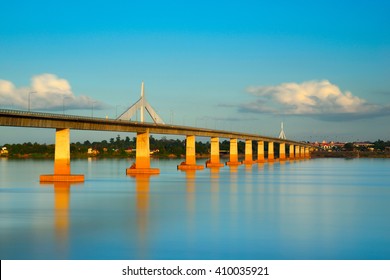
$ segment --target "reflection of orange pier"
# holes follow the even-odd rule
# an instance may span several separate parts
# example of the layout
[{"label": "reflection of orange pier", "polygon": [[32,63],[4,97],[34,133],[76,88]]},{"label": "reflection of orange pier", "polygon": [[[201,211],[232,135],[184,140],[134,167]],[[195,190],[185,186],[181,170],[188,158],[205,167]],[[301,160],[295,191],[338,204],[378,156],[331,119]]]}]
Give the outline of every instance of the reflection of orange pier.
[{"label": "reflection of orange pier", "polygon": [[42,186],[54,186],[54,225],[54,230],[56,242],[55,244],[57,253],[59,253],[60,259],[69,259],[69,235],[70,219],[70,215],[69,211],[70,207],[71,187],[77,184],[67,181],[55,182],[42,182]]},{"label": "reflection of orange pier", "polygon": [[70,195],[70,190],[71,186],[70,182],[55,182],[54,185],[54,196],[55,218],[55,224],[56,236],[63,242],[67,241],[68,232],[69,228],[69,217]]},{"label": "reflection of orange pier", "polygon": [[138,173],[138,174],[129,175],[135,179],[135,188],[136,194],[135,198],[136,206],[136,221],[137,235],[136,233],[137,241],[137,246],[136,244],[138,259],[145,259],[149,258],[148,253],[148,237],[150,234],[149,224],[150,192],[150,177],[153,175],[145,173],[143,174]]}]

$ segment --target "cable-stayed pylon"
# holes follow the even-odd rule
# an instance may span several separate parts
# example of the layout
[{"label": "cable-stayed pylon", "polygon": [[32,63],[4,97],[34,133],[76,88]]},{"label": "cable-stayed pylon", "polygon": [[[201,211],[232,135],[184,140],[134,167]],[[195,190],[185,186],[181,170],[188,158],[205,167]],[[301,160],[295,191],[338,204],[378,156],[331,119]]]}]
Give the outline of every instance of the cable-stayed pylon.
[{"label": "cable-stayed pylon", "polygon": [[131,106],[123,113],[118,117],[117,116],[117,120],[130,120],[133,115],[136,114],[137,110],[140,110],[140,114],[141,122],[144,122],[144,109],[147,109],[146,110],[154,122],[155,123],[161,124],[165,124],[161,117],[160,117],[152,107],[147,101],[144,94],[144,82],[142,82],[141,89],[141,96],[139,100]]},{"label": "cable-stayed pylon", "polygon": [[281,122],[281,131],[279,135],[279,139],[286,139],[286,136],[284,132],[283,122]]}]

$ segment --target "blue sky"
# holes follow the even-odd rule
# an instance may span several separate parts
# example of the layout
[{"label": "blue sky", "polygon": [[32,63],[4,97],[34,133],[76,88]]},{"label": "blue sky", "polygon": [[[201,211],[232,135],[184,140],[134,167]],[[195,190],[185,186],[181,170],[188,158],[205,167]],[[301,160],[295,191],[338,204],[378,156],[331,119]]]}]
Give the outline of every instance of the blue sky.
[{"label": "blue sky", "polygon": [[[0,108],[27,109],[29,91],[35,91],[30,96],[32,110],[85,115],[93,116],[113,118],[139,98],[141,81],[145,82],[146,97],[166,123],[251,132],[272,136],[278,136],[282,120],[288,139],[317,141],[328,140],[346,141],[390,139],[390,16],[390,3],[386,1],[332,1],[63,1],[8,1],[1,3],[0,30]],[[54,133],[49,130],[0,127],[0,145],[9,142],[54,142]],[[113,135],[74,131],[71,141],[98,140],[107,139]]]}]

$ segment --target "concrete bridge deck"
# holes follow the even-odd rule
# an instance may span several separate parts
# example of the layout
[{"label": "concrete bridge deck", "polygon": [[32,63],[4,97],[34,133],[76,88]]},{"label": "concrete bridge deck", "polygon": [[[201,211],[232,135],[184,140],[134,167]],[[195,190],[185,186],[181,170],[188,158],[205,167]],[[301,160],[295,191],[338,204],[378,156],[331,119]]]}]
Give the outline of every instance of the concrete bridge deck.
[{"label": "concrete bridge deck", "polygon": [[[186,136],[186,160],[177,167],[181,170],[193,170],[204,169],[203,165],[196,165],[195,137],[211,137],[210,158],[206,163],[206,167],[221,167],[225,164],[220,163],[219,138],[228,138],[230,142],[230,160],[226,165],[252,164],[257,162],[274,161],[274,143],[279,143],[279,160],[286,160],[286,143],[289,147],[289,159],[309,158],[311,144],[290,140],[245,133],[194,127],[130,121],[104,118],[98,118],[70,115],[20,111],[14,110],[0,110],[0,126],[47,128],[56,130],[56,136],[54,166],[54,174],[48,175],[41,175],[41,181],[84,181],[84,175],[71,174],[70,163],[70,129],[83,130],[128,132],[137,133],[136,148],[136,162],[125,172],[130,175],[143,174],[159,174],[159,169],[150,167],[150,156],[149,137],[150,133],[157,134],[182,135]],[[238,161],[237,142],[239,138],[245,140],[245,158],[243,162]],[[257,160],[253,160],[252,151],[252,141],[257,141]],[[264,142],[268,142],[267,159],[264,155]]]},{"label": "concrete bridge deck", "polygon": [[0,126],[26,127],[45,128],[54,128],[52,129],[65,128],[79,130],[112,131],[125,132],[131,132],[140,133],[148,131],[152,134],[179,135],[191,135],[203,137],[215,137],[231,139],[239,139],[260,141],[282,143],[302,146],[307,147],[312,147],[307,143],[290,140],[240,132],[236,132],[221,130],[164,124],[147,123],[101,118],[79,116],[47,113],[0,109]]}]

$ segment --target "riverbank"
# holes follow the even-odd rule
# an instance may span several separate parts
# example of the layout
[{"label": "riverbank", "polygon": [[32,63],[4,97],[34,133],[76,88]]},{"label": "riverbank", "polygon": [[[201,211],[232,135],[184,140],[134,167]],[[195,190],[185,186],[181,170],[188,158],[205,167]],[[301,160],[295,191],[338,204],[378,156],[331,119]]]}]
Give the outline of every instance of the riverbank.
[{"label": "riverbank", "polygon": [[[135,159],[135,154],[129,154],[120,153],[116,154],[100,154],[96,155],[80,154],[71,154],[71,159],[85,159],[89,158],[104,159],[125,159],[123,158]],[[18,159],[54,159],[54,154],[29,153],[31,154],[10,154],[1,156],[1,158]],[[174,159],[181,158],[185,159],[185,155],[181,154],[182,155],[168,154],[153,154],[150,158],[161,159]],[[196,158],[202,159],[206,159],[211,156],[208,154],[196,154]],[[225,155],[221,155],[221,159],[227,156]]]},{"label": "riverbank", "polygon": [[311,158],[390,158],[390,151],[330,151],[332,152],[326,151],[315,151],[311,153]]},{"label": "riverbank", "polygon": [[[311,153],[311,158],[390,158],[390,151],[334,151],[330,152],[326,151],[315,151]],[[104,159],[122,159],[124,158],[135,159],[135,154],[127,154],[120,153],[116,154],[100,154],[96,155],[80,154],[71,154],[71,159],[85,159],[89,158]],[[48,154],[32,153],[30,154],[10,154],[7,156],[2,156],[2,158],[19,159],[54,159],[54,154]],[[172,154],[153,154],[150,158],[161,159],[176,159],[180,158],[185,159],[185,154],[178,155]],[[211,156],[208,154],[197,154],[195,158],[202,159],[206,159]],[[222,158],[229,158],[229,154],[224,154],[219,156]],[[243,158],[244,158],[244,155],[239,155]]]}]

